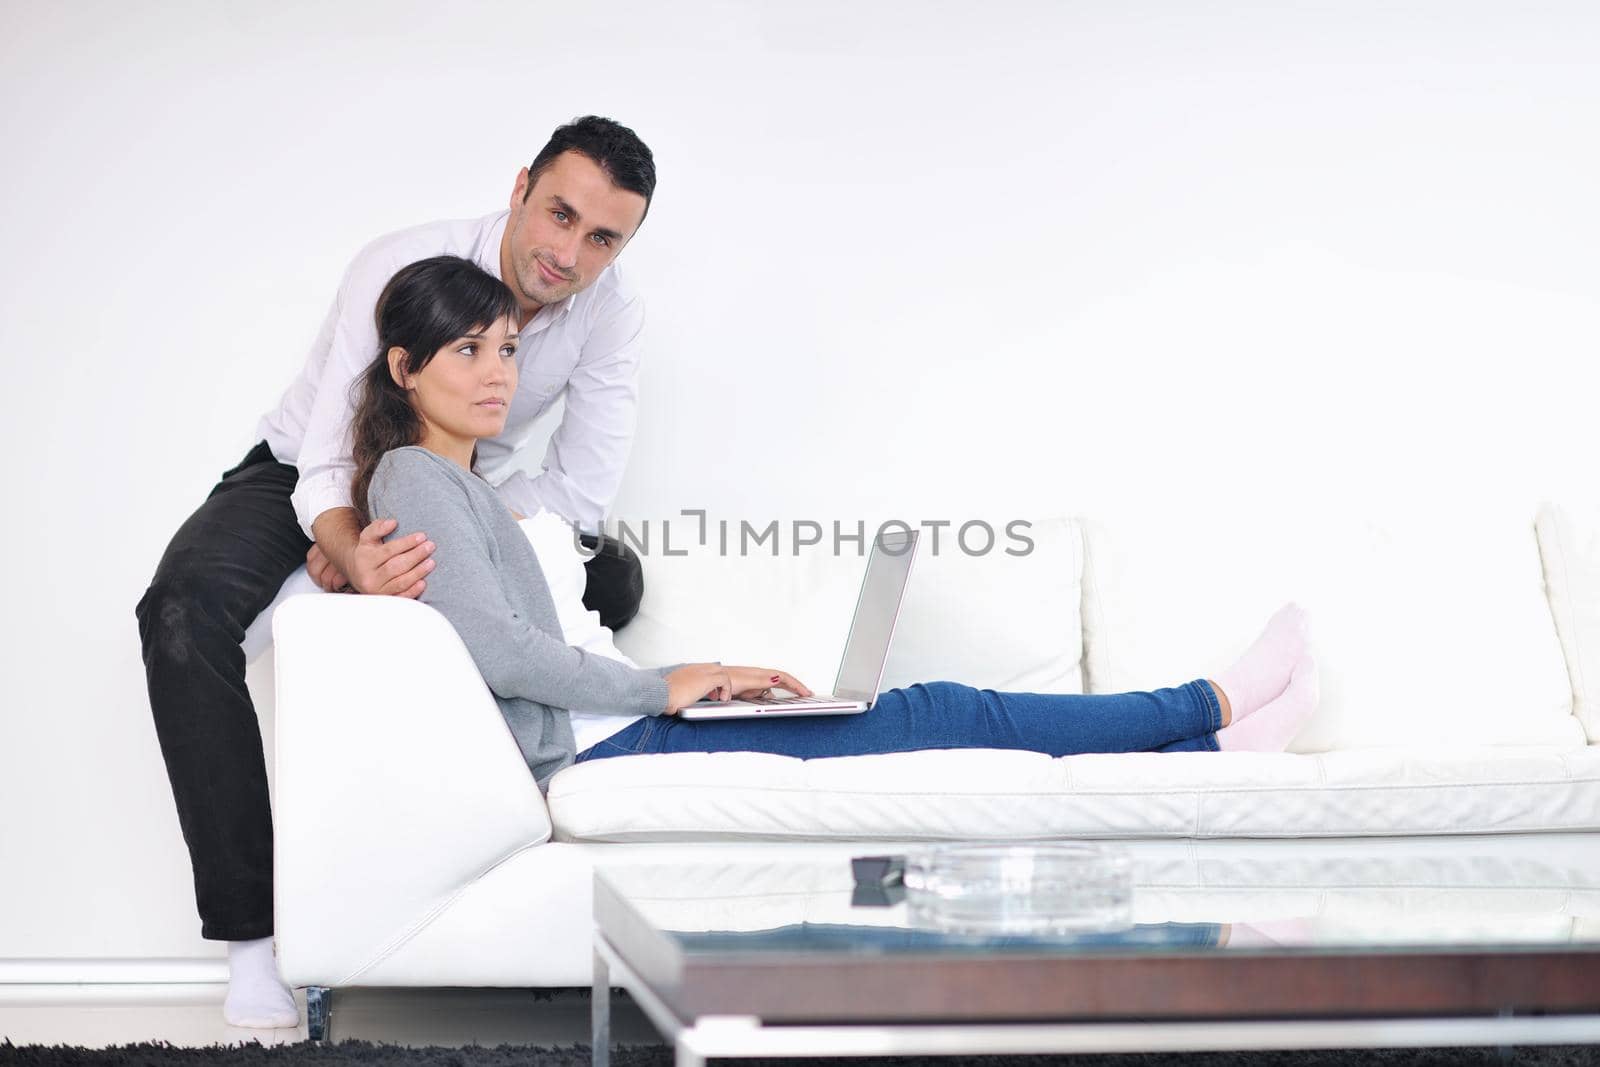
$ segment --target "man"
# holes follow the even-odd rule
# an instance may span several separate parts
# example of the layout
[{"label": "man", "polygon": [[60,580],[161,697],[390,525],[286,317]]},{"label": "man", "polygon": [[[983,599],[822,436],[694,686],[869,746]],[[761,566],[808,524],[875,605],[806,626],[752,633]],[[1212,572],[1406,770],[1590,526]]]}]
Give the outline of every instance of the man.
[{"label": "man", "polygon": [[[479,470],[519,517],[545,507],[572,522],[590,546],[622,477],[634,429],[642,304],[613,264],[645,217],[655,185],[653,156],[631,129],[592,115],[560,128],[516,181],[508,210],[479,219],[430,224],[382,237],[362,250],[349,267],[303,370],[259,427],[260,442],[219,483],[172,539],[137,610],[154,720],[194,871],[203,938],[229,941],[230,989],[223,1011],[234,1026],[296,1026],[299,1010],[278,975],[272,953],[272,832],[261,734],[245,682],[242,634],[302,561],[321,588],[418,597],[426,585],[433,547],[422,530],[384,541],[396,524],[381,517],[361,530],[350,500],[350,386],[378,352],[374,308],[384,284],[405,264],[444,253],[471,259],[507,283],[519,304],[519,386],[502,436],[479,445]],[[638,559],[614,542],[590,561],[585,604],[616,628],[635,614],[643,589]],[[537,477],[511,468],[538,416],[564,391],[567,404]]]}]

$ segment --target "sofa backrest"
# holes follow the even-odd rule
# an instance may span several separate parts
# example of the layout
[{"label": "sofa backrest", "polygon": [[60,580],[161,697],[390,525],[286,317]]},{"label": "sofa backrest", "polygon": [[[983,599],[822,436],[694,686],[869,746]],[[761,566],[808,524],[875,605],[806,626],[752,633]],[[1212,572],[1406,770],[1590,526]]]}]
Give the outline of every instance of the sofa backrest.
[{"label": "sofa backrest", "polygon": [[1543,582],[1533,510],[1427,500],[1359,512],[1325,506],[1168,517],[1098,515],[1085,520],[1085,666],[1088,691],[1111,692],[1159,687],[1218,672],[1248,647],[1280,604],[1294,599],[1307,609],[1322,680],[1319,711],[1290,749],[1308,751],[1406,744],[1499,744],[1582,745],[1586,739],[1572,712],[1571,687]]},{"label": "sofa backrest", "polygon": [[[1056,518],[1036,520],[1010,538],[1000,526],[991,551],[970,556],[948,529],[941,532],[937,552],[926,531],[919,546],[885,676],[884,688],[945,679],[986,687],[1062,693],[1082,692],[1080,600],[1082,537],[1076,522]],[[819,692],[832,687],[865,567],[865,552],[848,543],[836,554],[829,532],[821,545],[795,547],[792,527],[780,525],[778,539],[741,556],[736,543],[722,553],[714,531],[703,548],[674,529],[670,557],[658,537],[640,554],[645,574],[645,596],[638,617],[616,634],[616,645],[641,665],[708,660],[786,669]],[[985,541],[974,535],[966,544],[976,552]],[[868,539],[878,524],[867,523]]]}]

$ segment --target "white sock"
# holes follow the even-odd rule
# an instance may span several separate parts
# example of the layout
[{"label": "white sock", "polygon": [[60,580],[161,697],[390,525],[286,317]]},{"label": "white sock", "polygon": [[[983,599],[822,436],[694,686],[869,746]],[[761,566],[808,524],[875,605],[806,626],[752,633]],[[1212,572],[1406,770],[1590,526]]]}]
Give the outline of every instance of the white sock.
[{"label": "white sock", "polygon": [[1236,717],[1230,725],[1217,731],[1216,738],[1220,749],[1224,751],[1282,752],[1304,726],[1316,708],[1319,694],[1319,680],[1316,662],[1309,653],[1304,653],[1294,666],[1287,686],[1279,697],[1255,711],[1250,717],[1240,720]]},{"label": "white sock", "polygon": [[301,1018],[292,990],[280,979],[274,953],[274,938],[266,937],[247,941],[232,941],[228,943],[230,978],[224,1009],[225,1020],[231,1025],[244,1028],[269,1029],[297,1027]]},{"label": "white sock", "polygon": [[1291,601],[1280,609],[1269,621],[1260,636],[1238,660],[1214,679],[1227,696],[1231,707],[1231,724],[1236,724],[1277,697],[1286,687],[1295,664],[1307,648],[1307,622],[1305,610]]}]

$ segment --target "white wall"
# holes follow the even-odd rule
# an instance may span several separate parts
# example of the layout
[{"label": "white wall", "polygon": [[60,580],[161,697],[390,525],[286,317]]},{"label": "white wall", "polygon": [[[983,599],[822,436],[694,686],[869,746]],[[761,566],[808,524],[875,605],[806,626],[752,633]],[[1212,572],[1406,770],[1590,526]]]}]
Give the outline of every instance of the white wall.
[{"label": "white wall", "polygon": [[[1152,507],[1192,517],[1205,499],[1229,511],[1256,484],[1294,501],[1478,492],[1515,501],[1592,492],[1599,223],[1600,21],[1592,4],[1574,3],[1009,3],[564,4],[5,4],[0,52],[3,441],[10,466],[0,550],[7,565],[0,631],[0,957],[216,955],[199,937],[186,858],[148,711],[132,610],[173,530],[254,439],[254,423],[296,372],[346,259],[371,236],[414,222],[493,211],[554,124],[590,111],[632,124],[655,149],[662,181],[650,219],[623,259],[649,296],[649,341],[638,442],[616,512],[661,517],[691,506],[736,519],[898,513],[914,520]],[[737,449],[701,428],[744,434]]]}]

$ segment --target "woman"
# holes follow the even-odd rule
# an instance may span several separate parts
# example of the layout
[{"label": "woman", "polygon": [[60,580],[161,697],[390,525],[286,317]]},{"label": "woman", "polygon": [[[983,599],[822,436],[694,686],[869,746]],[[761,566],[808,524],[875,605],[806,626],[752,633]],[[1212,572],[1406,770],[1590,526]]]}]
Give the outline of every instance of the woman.
[{"label": "woman", "polygon": [[[364,515],[396,519],[400,530],[424,530],[438,548],[420,599],[443,613],[460,635],[493,693],[540,787],[571,763],[643,752],[759,751],[808,757],[947,748],[1017,748],[1061,755],[1079,752],[1281,750],[1309,716],[1316,702],[1317,670],[1307,651],[1305,613],[1293,603],[1282,608],[1243,657],[1214,680],[1197,679],[1171,689],[1110,695],[1048,695],[980,690],[948,681],[888,691],[863,715],[684,722],[675,713],[701,698],[747,698],[777,687],[810,696],[806,685],[782,670],[703,663],[646,670],[567,644],[541,564],[513,514],[472,470],[477,440],[501,433],[517,383],[515,304],[503,284],[467,260],[441,256],[404,267],[387,285],[376,312],[381,350],[360,383],[353,428],[354,504]],[[571,709],[593,709],[574,734]]]}]

